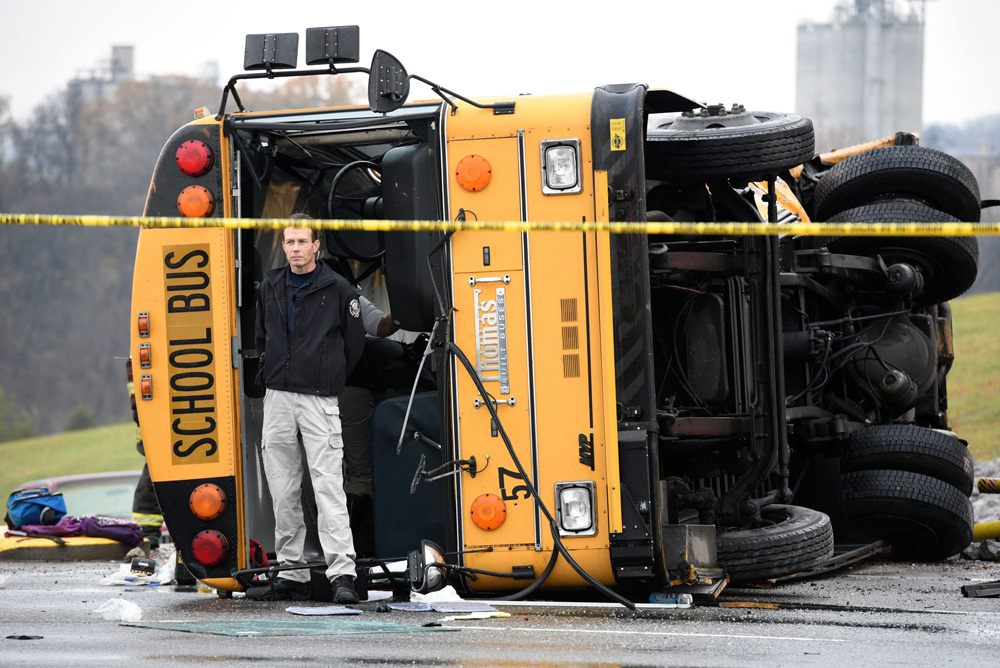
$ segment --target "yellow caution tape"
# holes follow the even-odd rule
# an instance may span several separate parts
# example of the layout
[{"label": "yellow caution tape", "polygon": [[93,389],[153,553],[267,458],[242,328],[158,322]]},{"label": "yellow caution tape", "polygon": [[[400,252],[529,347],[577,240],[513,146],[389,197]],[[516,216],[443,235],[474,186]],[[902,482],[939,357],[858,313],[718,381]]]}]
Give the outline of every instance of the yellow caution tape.
[{"label": "yellow caution tape", "polygon": [[[1000,223],[921,223],[913,222],[879,223],[793,223],[778,224],[758,223],[665,222],[485,221],[337,220],[295,220],[295,226],[327,230],[402,231],[565,231],[606,232],[628,234],[744,236],[749,235],[844,236],[953,236],[1000,235]],[[76,216],[29,214],[0,214],[0,224],[33,225],[64,225],[106,227],[193,228],[218,227],[237,229],[278,229],[290,226],[287,218],[252,219],[240,218],[215,218],[201,219],[178,217],[150,217]]]}]

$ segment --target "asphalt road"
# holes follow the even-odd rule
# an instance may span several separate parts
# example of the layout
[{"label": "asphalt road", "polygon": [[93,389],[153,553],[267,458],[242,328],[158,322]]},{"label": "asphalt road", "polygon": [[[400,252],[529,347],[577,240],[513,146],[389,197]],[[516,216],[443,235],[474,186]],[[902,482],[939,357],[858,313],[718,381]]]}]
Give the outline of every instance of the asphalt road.
[{"label": "asphalt road", "polygon": [[[0,562],[0,666],[110,666],[255,665],[628,666],[887,666],[990,665],[1000,653],[1000,598],[964,598],[961,585],[1000,579],[1000,563],[959,561],[936,564],[896,564],[870,561],[819,579],[781,584],[769,589],[726,589],[714,605],[697,604],[689,609],[642,608],[634,613],[612,604],[588,602],[550,606],[523,604],[501,606],[509,618],[446,622],[437,630],[399,633],[234,637],[134,627],[103,619],[95,610],[111,599],[131,601],[141,607],[143,624],[170,621],[247,623],[252,630],[273,622],[307,624],[330,618],[302,617],[285,612],[288,605],[325,605],[281,602],[264,603],[197,592],[193,588],[104,586],[98,582],[118,571],[118,563]],[[356,605],[363,613],[349,620],[419,626],[442,618],[440,613],[375,612],[375,602]],[[776,609],[719,606],[769,604]]]}]

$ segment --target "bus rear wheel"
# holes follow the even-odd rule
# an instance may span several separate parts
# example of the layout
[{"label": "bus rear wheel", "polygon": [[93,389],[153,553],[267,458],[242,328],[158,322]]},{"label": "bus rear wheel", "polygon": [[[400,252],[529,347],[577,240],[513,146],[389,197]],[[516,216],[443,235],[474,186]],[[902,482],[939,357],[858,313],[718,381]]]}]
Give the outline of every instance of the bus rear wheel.
[{"label": "bus rear wheel", "polygon": [[[818,236],[808,242],[812,248],[826,247],[833,253],[857,254],[872,257],[880,256],[887,265],[902,262],[918,268],[923,275],[925,286],[917,301],[932,304],[950,300],[962,294],[972,286],[978,274],[979,251],[978,240],[974,237],[863,237],[859,236],[841,237],[828,237]],[[958,222],[958,218],[916,202],[901,200],[890,200],[859,206],[833,215],[828,222],[882,223],[899,222]]]},{"label": "bus rear wheel", "polygon": [[933,477],[908,471],[884,470],[867,470],[847,473],[842,476],[841,495],[848,520],[851,539],[855,542],[869,542],[881,540],[891,547],[890,558],[900,561],[936,561],[958,554],[972,541],[973,511],[969,497],[956,487]]},{"label": "bus rear wheel", "polygon": [[974,478],[974,463],[972,455],[967,446],[955,436],[927,428],[914,425],[876,425],[854,432],[839,451],[841,470],[847,472],[870,470],[900,470],[926,475],[950,484],[967,496],[972,493]]},{"label": "bus rear wheel", "polygon": [[833,555],[834,539],[830,518],[826,514],[812,509],[789,505],[773,504],[762,509],[761,514],[766,524],[758,528],[723,531],[717,535],[717,556],[719,564],[724,566],[732,582],[747,582],[767,580],[808,570],[826,561]]}]

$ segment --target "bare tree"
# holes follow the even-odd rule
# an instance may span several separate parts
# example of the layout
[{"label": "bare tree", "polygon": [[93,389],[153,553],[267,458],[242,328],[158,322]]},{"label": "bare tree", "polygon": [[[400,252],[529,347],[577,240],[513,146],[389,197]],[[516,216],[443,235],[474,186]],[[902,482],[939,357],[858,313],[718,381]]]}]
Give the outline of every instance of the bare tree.
[{"label": "bare tree", "polygon": [[[122,358],[128,356],[131,285],[137,229],[103,228],[0,226],[0,294],[5,299],[0,315],[0,383],[11,411],[25,411],[43,434],[63,428],[71,412],[82,406],[93,412],[101,425],[130,417]],[[0,99],[0,211],[29,213],[139,215],[142,211],[153,168],[165,142],[179,127],[192,120],[195,107],[207,106],[214,111],[221,96],[220,90],[189,77],[164,76],[120,83],[112,96],[86,104],[66,91],[48,99],[23,124],[12,120],[6,100]],[[342,77],[316,77],[282,82],[273,93],[249,92],[244,98],[257,109],[317,107],[359,102],[365,96],[362,87]]]}]

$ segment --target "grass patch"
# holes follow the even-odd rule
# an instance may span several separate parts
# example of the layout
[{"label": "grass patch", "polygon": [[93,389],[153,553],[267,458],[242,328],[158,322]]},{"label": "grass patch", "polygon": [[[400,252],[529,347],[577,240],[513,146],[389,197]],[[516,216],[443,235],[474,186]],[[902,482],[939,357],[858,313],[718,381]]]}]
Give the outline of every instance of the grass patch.
[{"label": "grass patch", "polygon": [[948,376],[948,411],[952,429],[962,438],[968,441],[970,449],[978,462],[1000,458],[1000,346],[1000,340],[995,331],[1000,318],[1000,293],[989,293],[959,299],[952,302],[955,352],[955,362]]},{"label": "grass patch", "polygon": [[122,470],[141,470],[145,460],[135,449],[135,425],[131,422],[123,424],[0,443],[0,494],[5,499],[19,484],[38,478],[85,473]]}]

